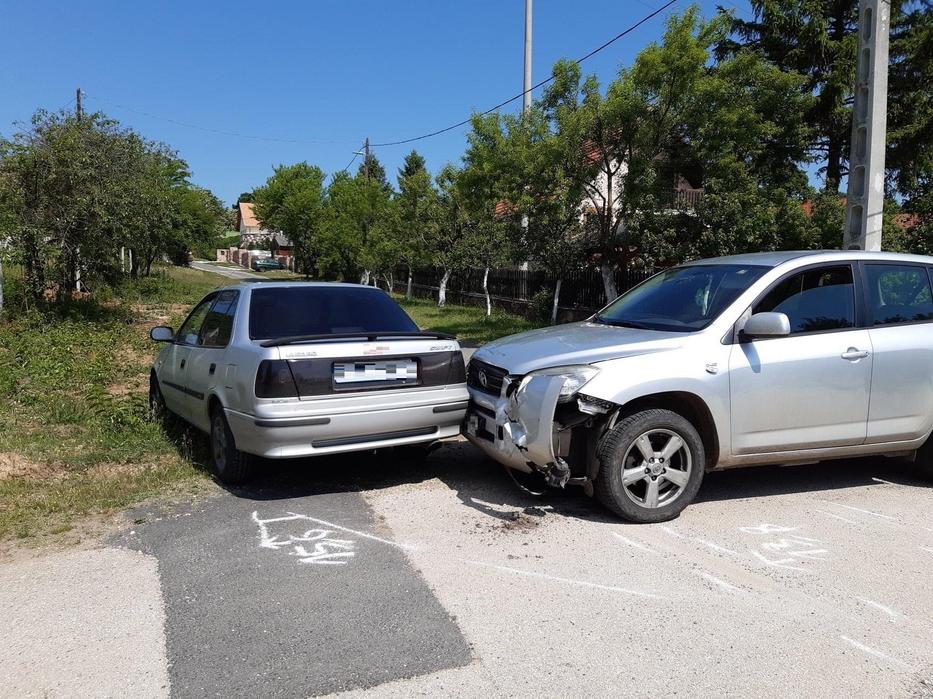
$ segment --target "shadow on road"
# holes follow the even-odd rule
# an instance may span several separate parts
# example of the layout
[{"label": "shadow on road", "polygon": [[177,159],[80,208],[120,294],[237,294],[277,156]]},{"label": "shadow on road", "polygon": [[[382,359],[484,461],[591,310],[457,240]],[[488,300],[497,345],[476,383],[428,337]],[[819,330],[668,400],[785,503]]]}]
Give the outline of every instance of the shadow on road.
[{"label": "shadow on road", "polygon": [[[517,510],[533,516],[548,512],[592,521],[619,522],[579,488],[563,490],[541,488],[545,493],[537,497],[520,489],[501,466],[484,457],[470,443],[449,441],[423,460],[414,459],[404,451],[365,452],[287,461],[263,460],[258,478],[246,486],[227,489],[236,497],[259,501],[289,499],[338,492],[362,492],[438,479],[456,493],[461,503],[490,517],[503,520],[514,519]],[[796,466],[762,466],[706,474],[697,502],[713,502],[872,486],[882,481],[910,486],[930,487],[915,474],[913,464],[903,460],[876,457]]]}]

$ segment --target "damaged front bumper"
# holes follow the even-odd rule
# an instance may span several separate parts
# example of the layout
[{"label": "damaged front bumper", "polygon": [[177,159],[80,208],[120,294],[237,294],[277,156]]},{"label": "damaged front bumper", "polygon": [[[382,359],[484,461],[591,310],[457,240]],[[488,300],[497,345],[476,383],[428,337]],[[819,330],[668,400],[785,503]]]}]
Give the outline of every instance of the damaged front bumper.
[{"label": "damaged front bumper", "polygon": [[574,427],[590,422],[594,414],[606,412],[601,406],[595,411],[575,397],[573,406],[562,404],[562,412],[572,413],[562,422],[555,421],[565,377],[555,375],[531,375],[523,378],[504,381],[499,397],[470,387],[471,401],[464,424],[463,433],[468,440],[492,458],[510,468],[528,473],[537,472],[543,475],[551,486],[563,487],[569,482],[583,483],[588,480],[587,455],[589,449],[584,451],[581,467],[574,469],[569,461],[570,437]]}]

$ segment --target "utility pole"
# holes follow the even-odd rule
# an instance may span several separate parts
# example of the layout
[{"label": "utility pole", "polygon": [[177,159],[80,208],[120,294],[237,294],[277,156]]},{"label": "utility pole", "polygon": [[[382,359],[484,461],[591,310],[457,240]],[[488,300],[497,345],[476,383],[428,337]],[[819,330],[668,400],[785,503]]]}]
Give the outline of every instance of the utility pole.
[{"label": "utility pole", "polygon": [[881,250],[881,243],[884,190],[890,9],[890,0],[859,0],[858,47],[852,133],[850,146],[849,169],[843,249]]},{"label": "utility pole", "polygon": [[76,117],[79,122],[81,121],[83,112],[82,107],[82,92],[80,86],[76,91]]},{"label": "utility pole", "polygon": [[364,175],[367,182],[369,182],[370,178],[370,173],[369,169],[370,163],[370,144],[368,136],[364,143]]},{"label": "utility pole", "polygon": [[532,0],[525,0],[524,54],[523,112],[528,112],[531,107],[532,63]]}]

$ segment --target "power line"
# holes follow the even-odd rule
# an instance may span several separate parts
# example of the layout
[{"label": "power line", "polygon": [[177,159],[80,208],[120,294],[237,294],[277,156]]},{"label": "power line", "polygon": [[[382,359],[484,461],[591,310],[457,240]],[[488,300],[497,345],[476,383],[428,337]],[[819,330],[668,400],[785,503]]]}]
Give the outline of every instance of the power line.
[{"label": "power line", "polygon": [[183,127],[221,135],[253,140],[272,142],[319,145],[324,144],[345,144],[355,142],[347,140],[330,140],[294,139],[262,136],[222,130],[193,124],[135,109],[128,106],[102,99],[82,91],[82,97],[93,99],[106,106],[110,106],[153,119],[164,121]]},{"label": "power line", "polygon": [[[655,17],[680,0],[669,0],[665,4],[644,17],[618,34],[614,37],[582,57],[573,61],[578,65],[595,55]],[[471,115],[470,117],[450,126],[425,134],[415,137],[394,141],[370,144],[371,147],[383,147],[401,145],[430,138],[459,128],[471,122],[472,118],[477,115]],[[506,100],[482,112],[477,116],[485,116],[523,97],[526,93],[530,93],[539,88],[549,83],[554,79],[553,75]]]}]

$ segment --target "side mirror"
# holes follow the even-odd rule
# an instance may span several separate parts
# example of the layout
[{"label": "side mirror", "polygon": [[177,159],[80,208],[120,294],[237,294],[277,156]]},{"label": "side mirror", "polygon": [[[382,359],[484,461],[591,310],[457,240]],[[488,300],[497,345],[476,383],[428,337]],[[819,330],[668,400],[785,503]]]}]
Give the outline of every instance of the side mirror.
[{"label": "side mirror", "polygon": [[762,312],[754,314],[747,320],[742,332],[747,337],[752,339],[757,338],[788,336],[791,332],[789,319],[786,314],[777,312]]},{"label": "side mirror", "polygon": [[170,342],[174,340],[175,336],[173,329],[171,327],[163,326],[158,326],[151,329],[149,333],[150,339],[157,342]]}]

